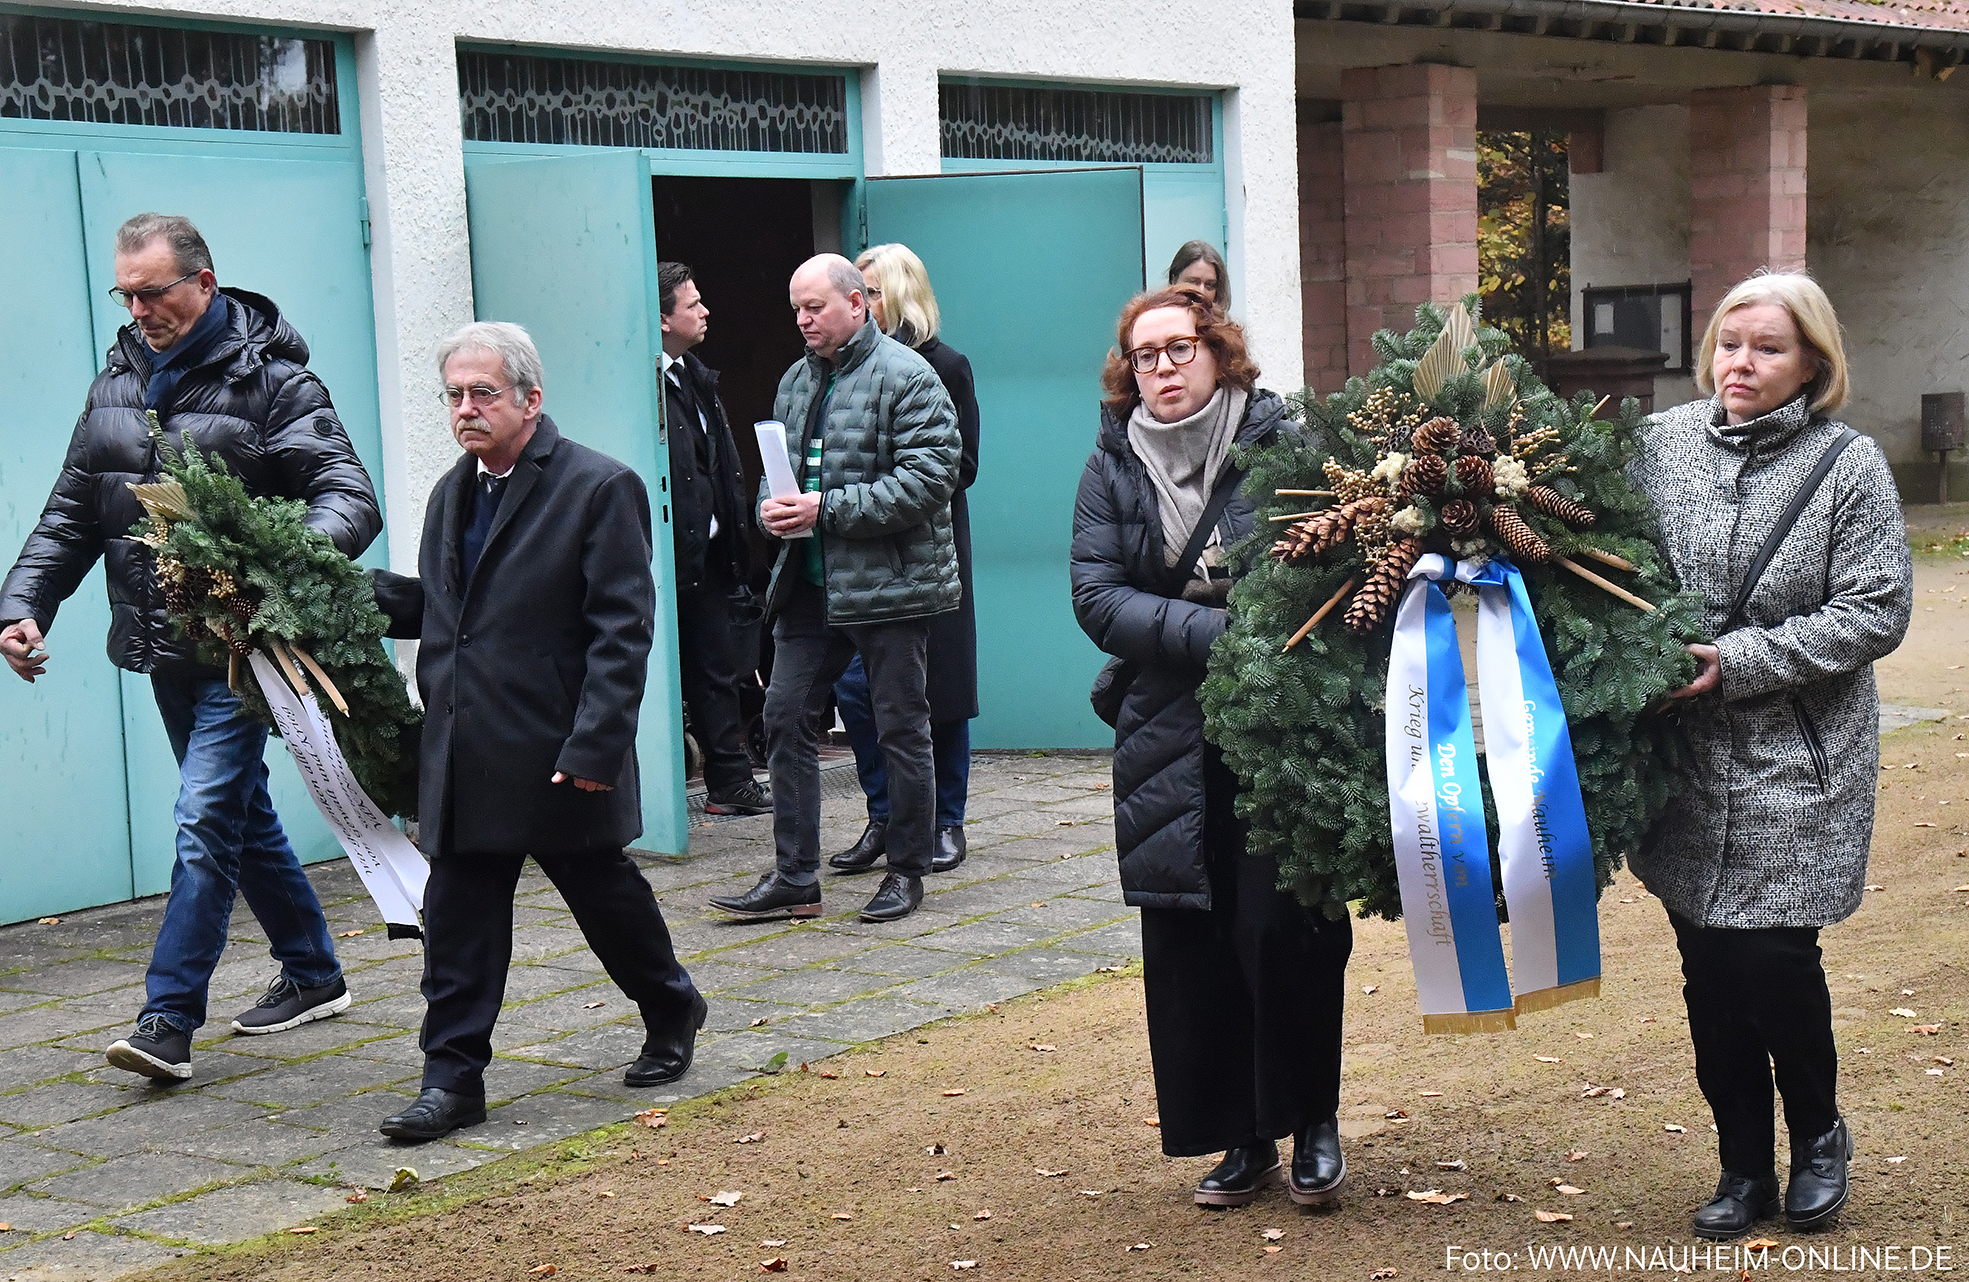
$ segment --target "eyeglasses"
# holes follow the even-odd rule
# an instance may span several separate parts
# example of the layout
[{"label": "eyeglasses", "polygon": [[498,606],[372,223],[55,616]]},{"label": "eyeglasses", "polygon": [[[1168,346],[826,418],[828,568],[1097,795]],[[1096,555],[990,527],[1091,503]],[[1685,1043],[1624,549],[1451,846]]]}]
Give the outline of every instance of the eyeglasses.
[{"label": "eyeglasses", "polygon": [[878,285],[868,284],[864,286],[863,291],[865,298],[878,299],[883,296],[883,290]]},{"label": "eyeglasses", "polygon": [[107,291],[109,295],[118,305],[128,309],[132,307],[134,302],[140,300],[147,305],[153,305],[164,295],[181,284],[198,276],[203,269],[196,269],[166,284],[132,291],[117,287],[112,287]]},{"label": "eyeglasses", "polygon": [[489,404],[505,393],[514,390],[514,384],[503,388],[496,388],[483,385],[472,385],[464,388],[448,385],[440,391],[441,402],[453,408],[461,407],[468,399],[483,404]]},{"label": "eyeglasses", "polygon": [[1127,361],[1136,373],[1149,373],[1155,370],[1162,355],[1166,353],[1172,366],[1182,366],[1192,362],[1196,357],[1201,341],[1194,337],[1175,338],[1160,346],[1145,346],[1134,349],[1127,353]]}]

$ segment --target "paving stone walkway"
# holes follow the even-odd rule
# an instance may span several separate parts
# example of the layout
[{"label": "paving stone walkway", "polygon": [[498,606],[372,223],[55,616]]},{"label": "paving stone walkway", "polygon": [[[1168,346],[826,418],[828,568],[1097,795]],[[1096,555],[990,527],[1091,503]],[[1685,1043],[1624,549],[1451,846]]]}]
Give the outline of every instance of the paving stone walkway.
[{"label": "paving stone walkway", "polygon": [[[633,1092],[619,1078],[644,1036],[636,1011],[607,979],[550,883],[529,866],[515,905],[515,955],[488,1075],[489,1122],[432,1145],[398,1146],[376,1134],[376,1123],[416,1094],[421,945],[390,940],[345,860],[312,868],[356,1002],[345,1015],[271,1037],[233,1037],[227,1024],[275,975],[264,937],[242,901],[212,987],[211,1019],[194,1043],[194,1079],[180,1086],[154,1086],[103,1064],[103,1048],[133,1025],[162,897],[0,929],[0,1218],[0,1279],[110,1279],[203,1245],[240,1241],[340,1209],[351,1187],[384,1188],[401,1165],[434,1180],[745,1079],[784,1053],[794,1065],[1139,956],[1139,927],[1116,885],[1108,764],[1101,755],[979,755],[973,767],[965,865],[931,881],[923,908],[901,923],[863,924],[856,916],[876,877],[829,878],[824,917],[808,922],[731,923],[707,907],[709,896],[747,888],[771,861],[770,815],[695,826],[688,857],[643,856],[680,953],[711,1005],[692,1071],[676,1085]],[[863,806],[850,769],[828,769],[823,847],[842,849],[860,833]]]}]

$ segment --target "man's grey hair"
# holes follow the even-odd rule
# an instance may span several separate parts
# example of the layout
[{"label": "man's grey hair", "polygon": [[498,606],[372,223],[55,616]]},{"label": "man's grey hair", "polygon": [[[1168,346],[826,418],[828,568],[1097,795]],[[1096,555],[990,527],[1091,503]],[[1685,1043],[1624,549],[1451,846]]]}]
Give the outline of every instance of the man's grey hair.
[{"label": "man's grey hair", "polygon": [[861,292],[866,296],[867,285],[861,271],[845,258],[839,258],[827,264],[827,277],[830,283],[844,299],[854,292]]},{"label": "man's grey hair", "polygon": [[178,271],[183,274],[213,269],[213,261],[206,242],[193,223],[184,216],[149,212],[136,215],[123,224],[116,233],[115,250],[119,255],[140,252],[159,237],[165,239],[172,249]]},{"label": "man's grey hair", "polygon": [[541,359],[531,337],[524,328],[515,323],[480,321],[464,326],[442,342],[437,351],[437,365],[441,377],[449,360],[461,351],[472,350],[488,352],[500,358],[506,377],[512,385],[516,403],[523,403],[532,390],[541,387],[544,374]]}]

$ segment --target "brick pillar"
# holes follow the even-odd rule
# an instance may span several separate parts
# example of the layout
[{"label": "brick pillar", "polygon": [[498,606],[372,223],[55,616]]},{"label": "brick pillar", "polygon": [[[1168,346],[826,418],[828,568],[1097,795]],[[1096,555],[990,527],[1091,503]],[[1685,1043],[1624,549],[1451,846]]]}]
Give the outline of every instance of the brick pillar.
[{"label": "brick pillar", "polygon": [[1691,191],[1690,257],[1694,324],[1701,326],[1728,289],[1759,267],[1803,268],[1806,260],[1807,180],[1807,97],[1801,86],[1758,86],[1693,92],[1690,97]]},{"label": "brick pillar", "polygon": [[1417,64],[1343,71],[1343,129],[1345,188],[1347,323],[1349,368],[1363,375],[1376,363],[1369,340],[1378,328],[1405,331],[1413,326],[1415,306],[1425,301],[1448,304],[1477,289],[1476,74],[1470,69],[1431,64]]},{"label": "brick pillar", "polygon": [[1315,119],[1315,112],[1302,102],[1297,134],[1299,157],[1300,264],[1302,291],[1304,374],[1306,385],[1323,395],[1341,389],[1347,376],[1347,273],[1342,123]]}]

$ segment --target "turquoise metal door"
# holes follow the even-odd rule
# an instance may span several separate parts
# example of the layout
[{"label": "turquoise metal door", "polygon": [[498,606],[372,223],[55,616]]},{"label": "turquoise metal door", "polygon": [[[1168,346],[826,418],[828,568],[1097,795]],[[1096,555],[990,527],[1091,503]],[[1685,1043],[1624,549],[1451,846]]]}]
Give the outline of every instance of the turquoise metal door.
[{"label": "turquoise metal door", "polygon": [[1097,435],[1101,369],[1121,306],[1144,286],[1142,175],[1137,167],[870,179],[865,183],[866,243],[902,242],[924,259],[941,312],[941,337],[972,361],[981,413],[979,477],[969,492],[978,633],[980,714],[971,741],[981,748],[1111,747],[1113,733],[1092,714],[1086,692],[1103,659],[1073,620],[1068,580],[1071,519],[1077,483]]},{"label": "turquoise metal door", "polygon": [[[100,562],[60,611],[49,637],[51,663],[32,687],[0,668],[0,815],[4,815],[8,851],[0,861],[0,920],[16,920],[131,898],[132,882],[119,675],[104,653],[109,614]],[[0,309],[0,452],[0,554],[9,563],[36,522],[62,464],[71,432],[98,364],[87,296],[83,288],[82,213],[73,151],[0,148],[0,223],[10,238],[9,268],[16,297],[28,304]]]},{"label": "turquoise metal door", "polygon": [[565,435],[634,467],[647,485],[652,507],[657,604],[653,646],[637,735],[645,831],[637,846],[664,853],[683,853],[688,834],[668,487],[668,452],[660,410],[655,356],[661,346],[650,166],[641,152],[618,151],[519,161],[467,155],[466,178],[476,316],[517,323],[527,328],[543,357],[546,411]]},{"label": "turquoise metal door", "polygon": [[[77,152],[88,288],[98,357],[130,318],[105,295],[113,280],[114,234],[134,214],[152,209],[188,215],[208,241],[220,283],[269,296],[310,345],[309,366],[324,382],[381,499],[382,463],[374,334],[360,167],[355,159],[302,160],[101,151]],[[146,677],[123,674],[123,701],[135,894],[167,891],[176,842],[172,813],[179,777]],[[267,753],[274,802],[296,851],[306,863],[343,855],[310,799],[284,746],[273,739]],[[379,537],[362,559],[366,565],[387,565],[386,538]],[[86,378],[64,389],[79,410]]]}]

